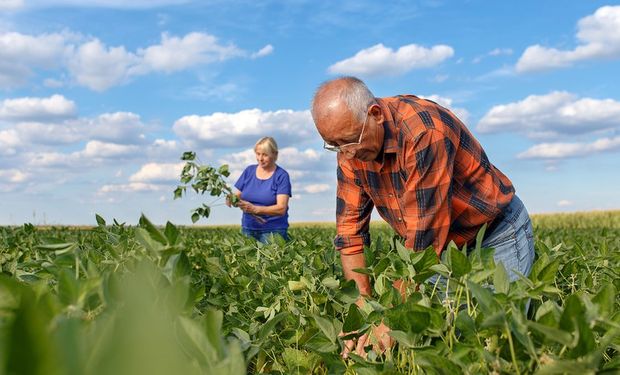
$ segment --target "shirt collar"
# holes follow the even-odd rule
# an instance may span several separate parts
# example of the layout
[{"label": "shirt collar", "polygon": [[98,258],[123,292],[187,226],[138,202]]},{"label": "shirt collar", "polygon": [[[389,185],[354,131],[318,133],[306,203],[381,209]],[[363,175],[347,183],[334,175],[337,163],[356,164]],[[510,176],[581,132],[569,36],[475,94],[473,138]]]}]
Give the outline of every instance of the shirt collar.
[{"label": "shirt collar", "polygon": [[377,101],[382,110],[384,118],[383,126],[384,128],[384,132],[383,153],[395,153],[398,151],[397,130],[392,112],[390,109],[390,102],[384,98],[377,98]]}]

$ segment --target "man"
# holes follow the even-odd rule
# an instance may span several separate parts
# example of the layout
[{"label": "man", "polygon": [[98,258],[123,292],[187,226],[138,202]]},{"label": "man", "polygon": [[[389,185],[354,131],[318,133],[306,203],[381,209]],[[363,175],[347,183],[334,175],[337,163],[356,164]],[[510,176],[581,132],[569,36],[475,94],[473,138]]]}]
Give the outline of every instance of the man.
[{"label": "man", "polygon": [[[529,275],[534,256],[532,227],[527,211],[517,196],[510,180],[490,162],[481,146],[461,121],[447,109],[431,101],[408,95],[376,99],[362,81],[353,77],[343,77],[326,82],[319,87],[312,102],[312,115],[318,131],[325,142],[324,147],[328,150],[338,152],[337,185],[337,235],[333,243],[340,252],[344,276],[355,281],[362,295],[371,295],[371,287],[367,276],[353,271],[357,268],[365,268],[363,246],[370,243],[369,223],[373,205],[380,214],[405,241],[405,245],[415,251],[423,250],[432,245],[439,256],[446,243],[452,240],[460,247],[474,241],[480,228],[486,223],[488,228],[482,245],[495,248],[495,260],[503,263],[512,281],[519,277],[517,273]],[[387,327],[381,325],[376,333],[385,348],[388,344]],[[362,356],[368,337],[362,336],[357,342],[356,352]],[[344,355],[353,350],[354,342],[345,342]]]}]

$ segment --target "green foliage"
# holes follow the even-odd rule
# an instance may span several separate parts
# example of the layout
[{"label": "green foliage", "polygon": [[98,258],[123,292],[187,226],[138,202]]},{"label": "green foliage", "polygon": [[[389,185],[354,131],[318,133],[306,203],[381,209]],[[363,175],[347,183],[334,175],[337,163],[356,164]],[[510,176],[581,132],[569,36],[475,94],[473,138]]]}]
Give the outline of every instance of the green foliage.
[{"label": "green foliage", "polygon": [[[374,241],[365,251],[367,266],[359,271],[370,276],[375,288],[362,309],[354,305],[360,294],[353,282],[343,280],[337,253],[333,249],[334,227],[291,227],[291,241],[262,244],[240,235],[237,228],[193,229],[154,225],[144,216],[135,228],[97,216],[97,226],[88,230],[53,228],[44,230],[28,225],[0,230],[0,373],[66,374],[195,373],[348,374],[439,373],[453,374],[522,373],[617,373],[620,369],[620,281],[620,228],[588,224],[586,228],[564,227],[561,222],[535,222],[537,259],[529,276],[509,284],[506,269],[492,260],[493,251],[478,244],[472,249],[448,248],[439,260],[432,248],[415,254],[403,247],[383,225],[371,228]],[[352,355],[346,361],[340,357],[344,340],[367,332],[381,322],[386,322],[397,345],[381,355],[368,346],[368,359]],[[392,282],[404,279],[408,298],[404,302]],[[427,282],[436,272],[444,276],[444,282]]]},{"label": "green foliage", "polygon": [[[230,201],[231,205],[236,206],[239,199],[233,192],[232,188],[227,183],[225,178],[229,176],[228,165],[224,164],[218,168],[208,165],[203,165],[197,160],[196,153],[192,151],[183,152],[181,159],[186,162],[182,170],[180,177],[181,184],[174,191],[174,199],[182,198],[187,192],[188,186],[197,193],[202,195],[206,193],[214,197],[219,197],[223,195]],[[205,203],[200,206],[192,210],[191,219],[193,223],[197,222],[201,217],[208,218],[211,211],[211,207]]]}]

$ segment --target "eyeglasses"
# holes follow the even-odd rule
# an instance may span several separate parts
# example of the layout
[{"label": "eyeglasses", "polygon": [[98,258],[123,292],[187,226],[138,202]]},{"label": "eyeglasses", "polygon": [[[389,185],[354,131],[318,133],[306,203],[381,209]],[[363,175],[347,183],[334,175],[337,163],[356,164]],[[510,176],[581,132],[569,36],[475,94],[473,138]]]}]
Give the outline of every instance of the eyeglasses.
[{"label": "eyeglasses", "polygon": [[324,146],[323,146],[326,150],[339,153],[344,151],[343,148],[346,148],[352,146],[361,144],[361,142],[364,132],[365,126],[367,122],[368,118],[368,111],[367,111],[361,132],[358,141],[338,146],[329,144],[324,141]]}]

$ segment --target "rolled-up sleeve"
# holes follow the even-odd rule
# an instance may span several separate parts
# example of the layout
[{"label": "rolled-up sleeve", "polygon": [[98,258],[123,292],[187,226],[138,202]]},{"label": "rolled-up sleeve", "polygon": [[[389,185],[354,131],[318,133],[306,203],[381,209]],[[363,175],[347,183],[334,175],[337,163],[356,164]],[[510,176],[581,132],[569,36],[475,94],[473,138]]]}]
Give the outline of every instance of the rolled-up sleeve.
[{"label": "rolled-up sleeve", "polygon": [[362,253],[364,245],[370,244],[369,225],[372,210],[374,206],[371,200],[362,187],[361,183],[357,178],[355,173],[349,161],[345,159],[342,155],[338,155],[337,182],[336,214],[337,232],[334,242],[335,248],[345,255],[350,255]]}]

